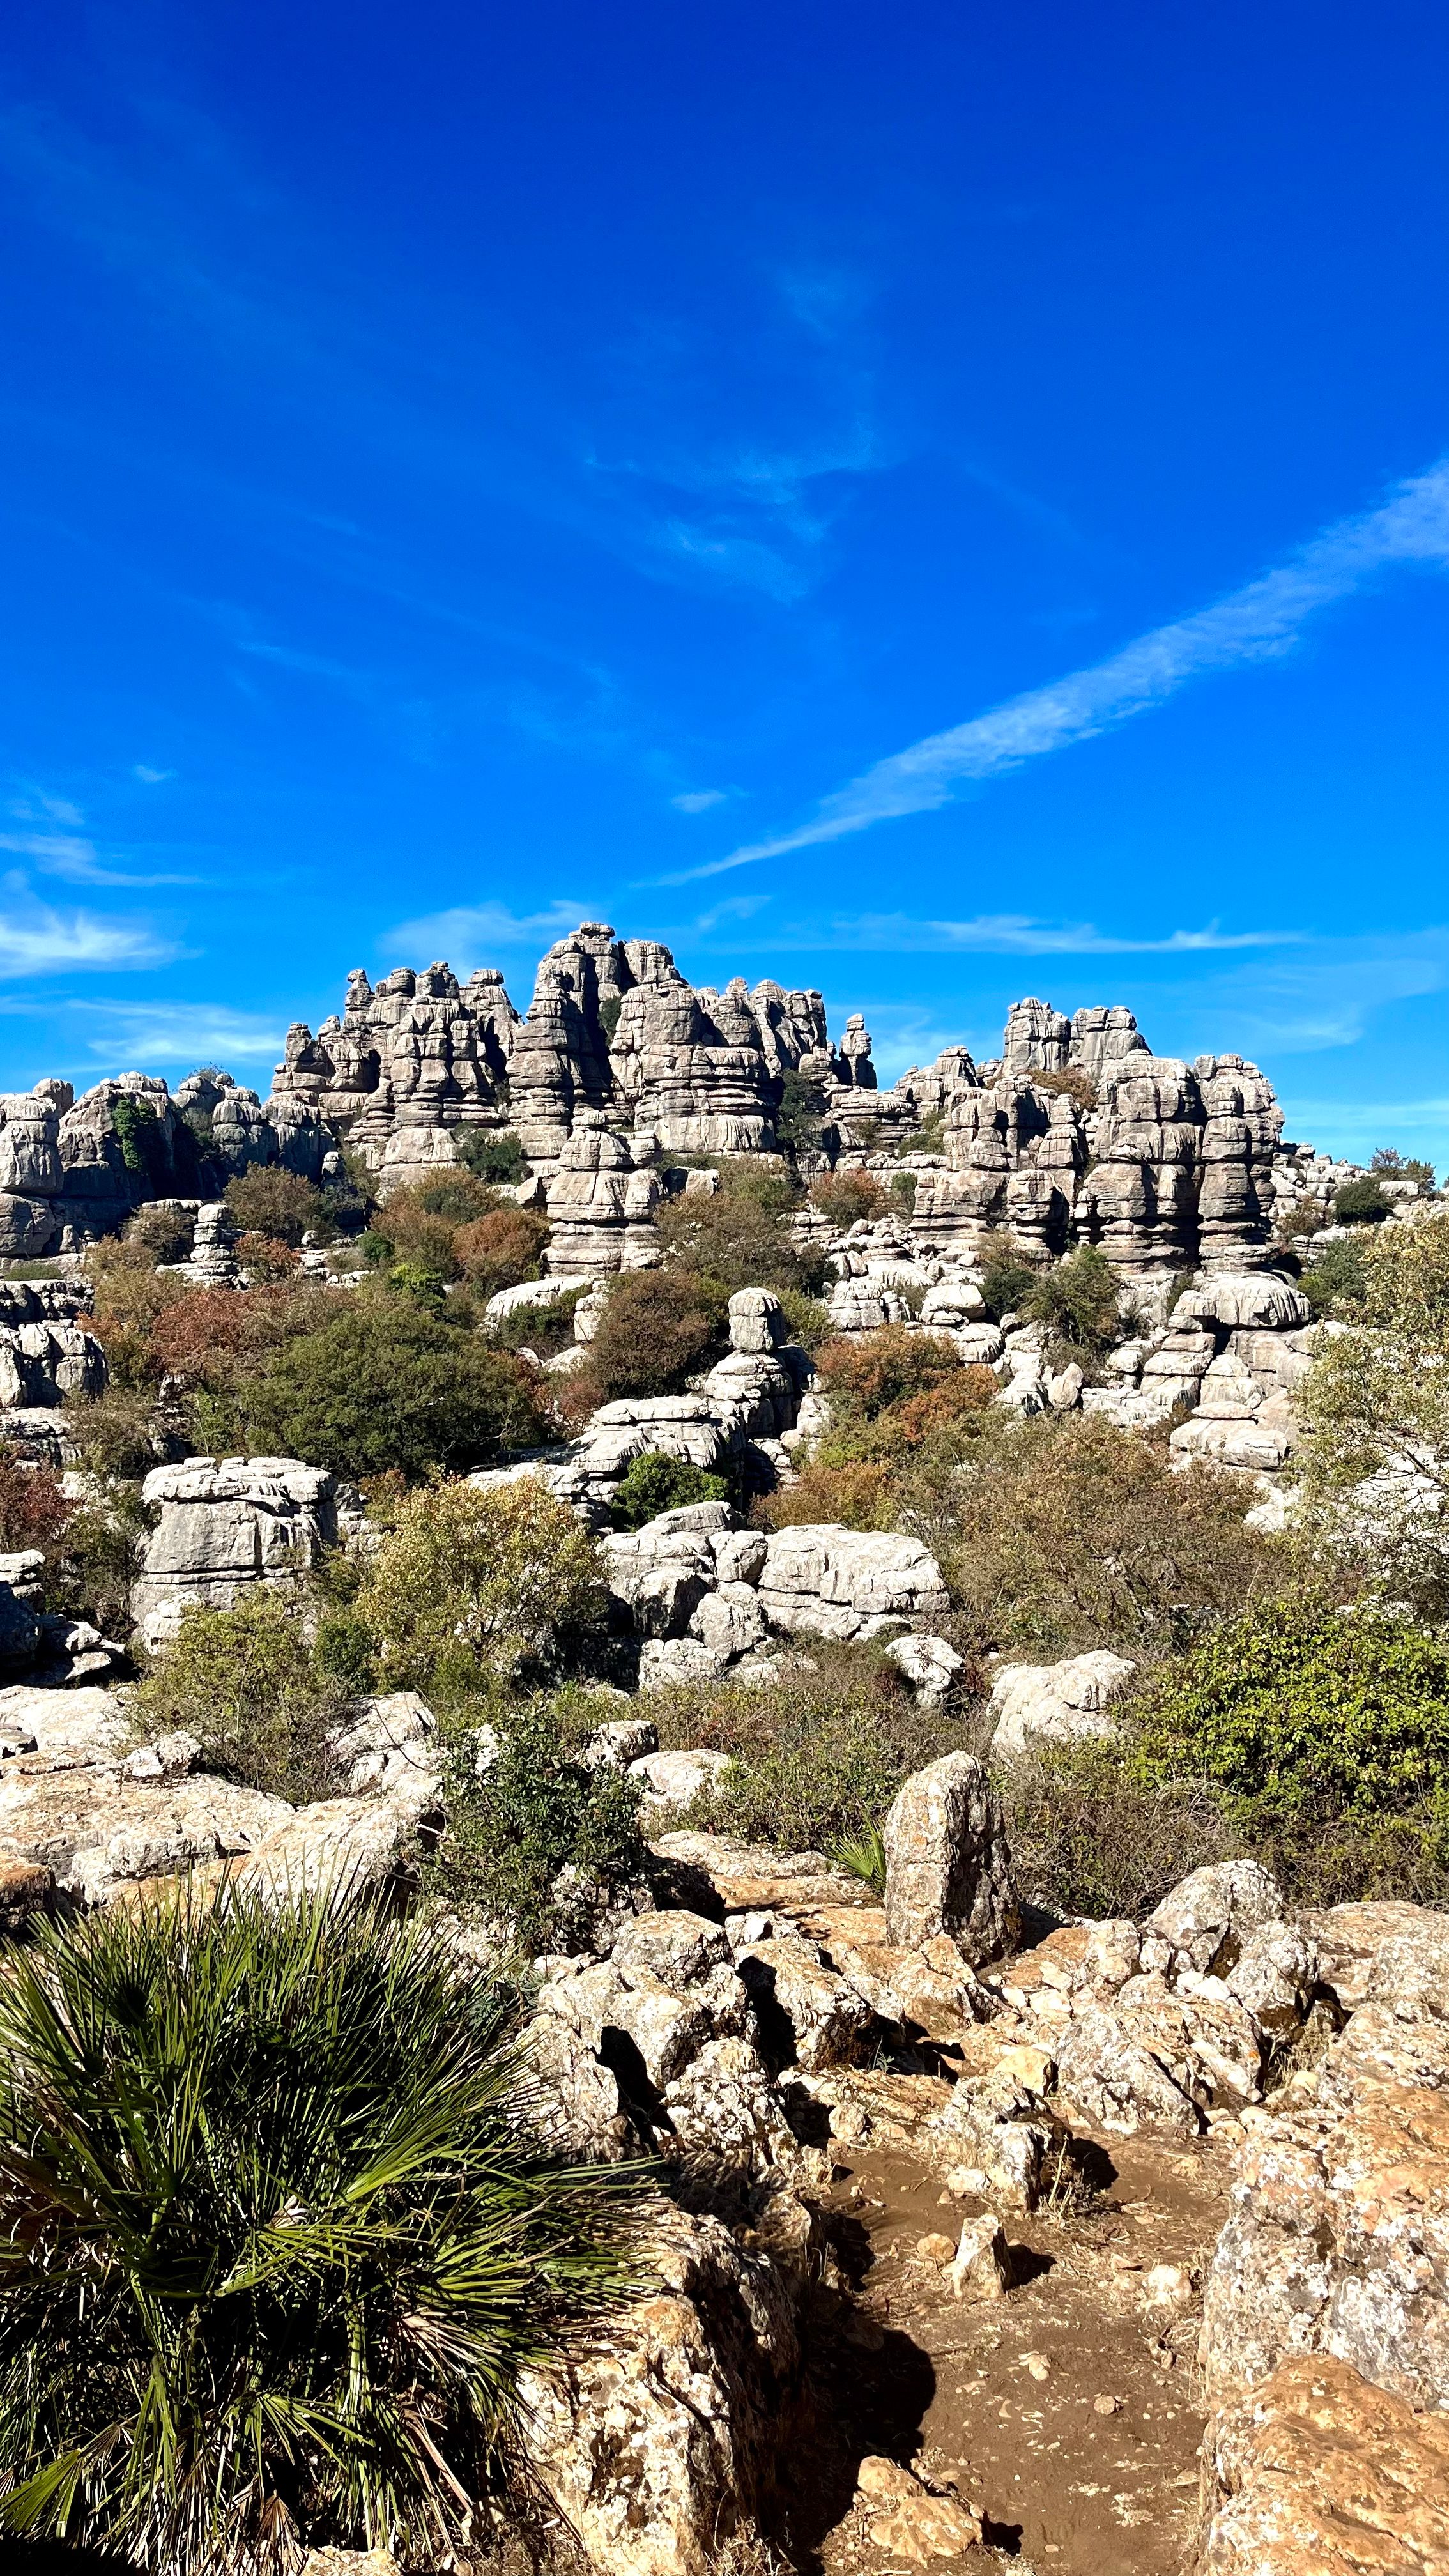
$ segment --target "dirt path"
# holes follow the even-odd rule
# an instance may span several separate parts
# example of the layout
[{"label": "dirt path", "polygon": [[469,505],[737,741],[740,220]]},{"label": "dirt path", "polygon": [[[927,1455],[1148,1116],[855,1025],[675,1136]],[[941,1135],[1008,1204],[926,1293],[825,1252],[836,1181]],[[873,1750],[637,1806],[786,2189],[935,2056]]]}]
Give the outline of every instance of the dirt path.
[{"label": "dirt path", "polygon": [[989,2548],[928,2562],[939,2571],[1004,2563],[1050,2576],[1176,2576],[1191,2546],[1197,2511],[1197,2451],[1203,2427],[1194,2364],[1203,2272],[1225,2214],[1230,2150],[1226,2143],[1138,2140],[1105,2142],[1111,2179],[1089,2210],[1006,2221],[1016,2286],[996,2304],[960,2303],[923,2239],[949,2237],[983,2205],[946,2195],[939,2176],[901,2153],[853,2153],[832,2191],[843,2264],[858,2287],[856,2303],[822,2297],[812,2339],[811,2372],[823,2416],[838,2425],[847,2455],[829,2463],[802,2454],[786,2516],[795,2563],[826,2576],[877,2576],[912,2563],[873,2546],[869,2506],[855,2495],[854,2467],[864,2452],[884,2453],[983,2514]]}]

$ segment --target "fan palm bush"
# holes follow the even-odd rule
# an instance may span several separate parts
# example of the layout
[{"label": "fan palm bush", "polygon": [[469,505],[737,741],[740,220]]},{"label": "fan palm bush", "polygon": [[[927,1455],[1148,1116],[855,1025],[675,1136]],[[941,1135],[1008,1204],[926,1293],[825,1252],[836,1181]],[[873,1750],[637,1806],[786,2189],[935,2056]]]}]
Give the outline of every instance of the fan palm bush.
[{"label": "fan palm bush", "polygon": [[335,1889],[278,1903],[235,1891],[213,1900],[182,1890],[135,1910],[109,1909],[6,1955],[0,1981],[0,2531],[114,2548],[153,2576],[290,2576],[308,2545],[393,2546],[406,2558],[446,2559],[475,2529],[480,2501],[510,2459],[519,2371],[553,2362],[630,2287],[640,2170],[567,2168],[546,2152],[533,2128],[517,2042],[518,1998],[503,1982],[465,1965],[423,1926],[389,1919],[373,1899]]}]

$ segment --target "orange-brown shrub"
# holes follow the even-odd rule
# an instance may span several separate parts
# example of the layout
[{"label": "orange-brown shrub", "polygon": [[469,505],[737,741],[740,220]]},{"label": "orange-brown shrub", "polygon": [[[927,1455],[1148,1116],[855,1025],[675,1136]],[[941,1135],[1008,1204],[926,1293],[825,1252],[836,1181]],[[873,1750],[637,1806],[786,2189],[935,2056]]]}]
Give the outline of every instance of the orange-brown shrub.
[{"label": "orange-brown shrub", "polygon": [[842,1229],[862,1220],[873,1222],[888,1212],[892,1201],[874,1174],[858,1169],[844,1169],[819,1175],[810,1185],[809,1200],[837,1227]]},{"label": "orange-brown shrub", "polygon": [[802,1524],[832,1523],[855,1529],[873,1529],[894,1527],[895,1515],[891,1472],[884,1464],[865,1462],[834,1464],[814,1460],[805,1466],[795,1483],[761,1499],[753,1514],[759,1525],[771,1530]]},{"label": "orange-brown shrub", "polygon": [[451,1250],[459,1271],[487,1297],[538,1275],[541,1253],[550,1233],[546,1218],[534,1211],[513,1207],[500,1207],[456,1229]]},{"label": "orange-brown shrub", "polygon": [[880,1330],[827,1343],[816,1356],[816,1367],[824,1388],[838,1409],[867,1420],[961,1372],[963,1363],[955,1344],[943,1336],[913,1331],[901,1325],[887,1325]]}]

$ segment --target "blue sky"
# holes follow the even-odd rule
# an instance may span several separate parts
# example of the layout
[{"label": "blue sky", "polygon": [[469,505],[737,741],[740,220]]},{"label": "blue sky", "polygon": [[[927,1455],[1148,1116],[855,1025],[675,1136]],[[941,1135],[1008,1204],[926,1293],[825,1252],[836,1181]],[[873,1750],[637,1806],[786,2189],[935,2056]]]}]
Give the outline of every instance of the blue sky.
[{"label": "blue sky", "polygon": [[1130,1002],[1161,1053],[1239,1049],[1277,1080],[1293,1133],[1348,1152],[1390,1140],[1449,1162],[1449,333],[1449,21],[1438,5],[1021,6],[489,5],[490,1],[53,4],[9,15],[0,49],[0,520],[0,1083],[219,1060],[264,1087],[287,1021],[335,1008],[350,966],[498,962],[523,1006],[540,948],[584,915],[667,940],[696,981],[774,974],[866,1012],[887,1075],[957,1039],[991,1053],[1011,997]]}]

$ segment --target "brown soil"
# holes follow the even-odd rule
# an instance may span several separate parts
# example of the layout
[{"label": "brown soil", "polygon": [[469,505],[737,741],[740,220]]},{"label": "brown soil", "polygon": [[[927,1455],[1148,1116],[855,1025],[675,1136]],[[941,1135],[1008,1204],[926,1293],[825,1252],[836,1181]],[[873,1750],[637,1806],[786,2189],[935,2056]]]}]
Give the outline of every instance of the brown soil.
[{"label": "brown soil", "polygon": [[[839,2444],[827,2458],[806,2442],[782,2505],[780,2540],[792,2564],[817,2576],[879,2576],[910,2563],[872,2545],[870,2510],[854,2493],[858,2460],[880,2452],[911,2468],[927,2487],[973,2505],[984,2517],[987,2546],[928,2564],[940,2573],[1005,2565],[1026,2576],[1173,2576],[1189,2563],[1197,2521],[1197,2453],[1203,2429],[1195,2362],[1202,2278],[1224,2218],[1231,2150],[1227,2142],[1138,2139],[1103,2143],[1100,2195],[1085,2208],[1005,2220],[1016,2286],[995,2304],[958,2303],[940,2267],[918,2251],[923,2236],[950,2236],[983,2204],[946,2195],[939,2177],[903,2154],[862,2152],[838,2167],[831,2201],[840,2266],[856,2293],[821,2291],[810,2326],[809,2368],[815,2424],[831,2426]],[[1175,2296],[1153,2297],[1152,2268],[1173,2266],[1183,2275]]]}]

